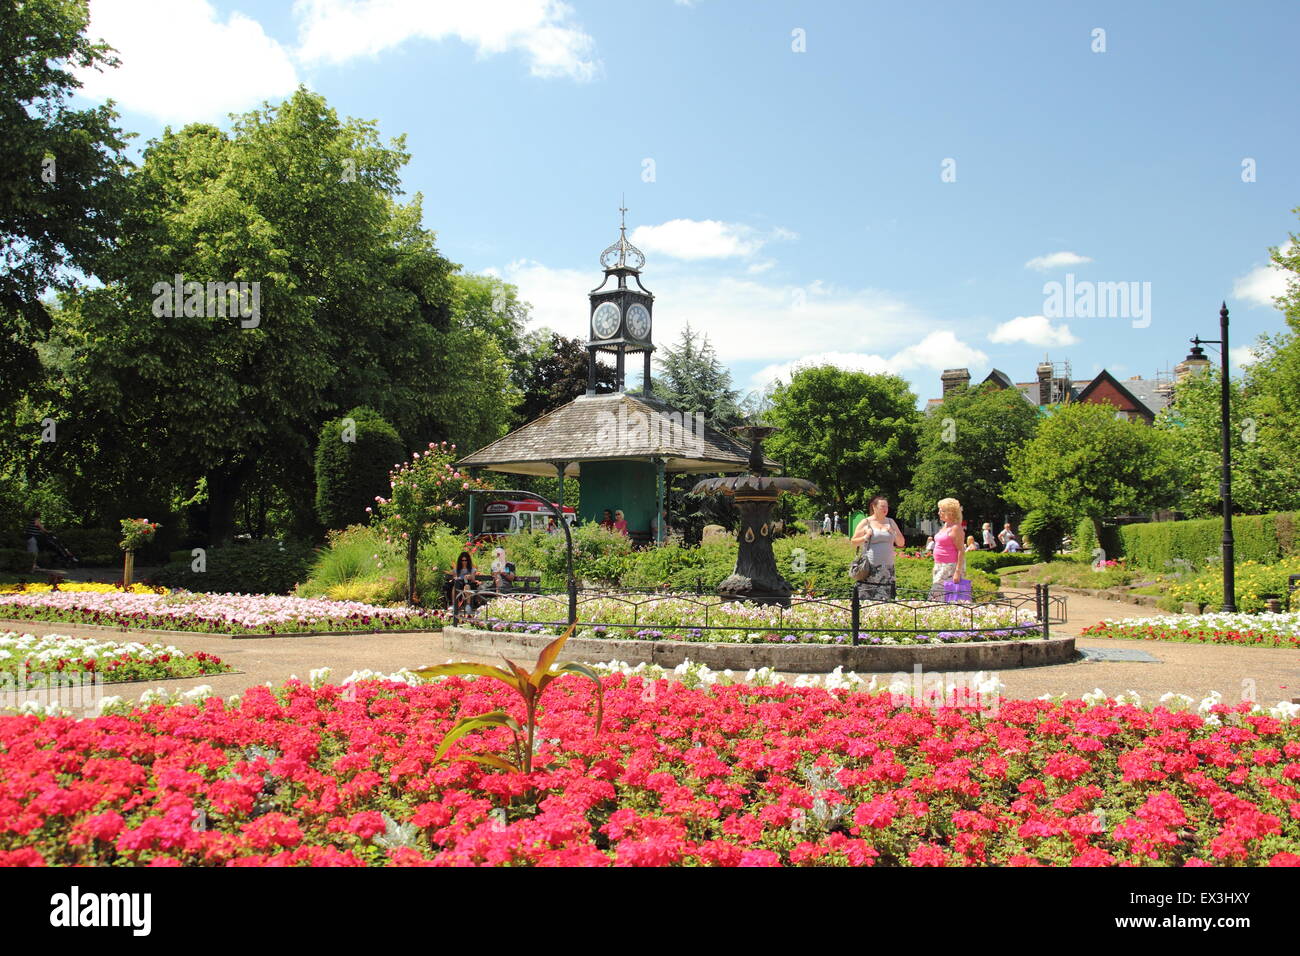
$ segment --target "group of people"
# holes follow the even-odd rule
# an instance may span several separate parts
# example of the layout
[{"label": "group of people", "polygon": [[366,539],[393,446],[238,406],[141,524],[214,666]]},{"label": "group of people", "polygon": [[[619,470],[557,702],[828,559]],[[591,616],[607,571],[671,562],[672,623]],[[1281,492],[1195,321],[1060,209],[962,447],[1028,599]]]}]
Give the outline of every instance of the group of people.
[{"label": "group of people", "polygon": [[496,547],[490,567],[492,583],[491,592],[478,581],[479,574],[468,551],[462,551],[457,558],[455,569],[446,585],[446,603],[460,610],[471,612],[481,606],[493,597],[511,593],[517,577],[516,567],[508,558],[505,548]]},{"label": "group of people", "polygon": [[[854,545],[870,553],[866,578],[857,584],[859,598],[869,601],[892,601],[897,597],[894,550],[905,545],[904,537],[897,523],[888,516],[889,502],[885,496],[877,495],[870,499],[867,516],[858,523],[851,540]],[[925,551],[935,559],[929,598],[940,601],[951,591],[960,592],[960,583],[966,580],[965,553],[980,549],[973,536],[966,534],[960,502],[954,498],[944,498],[937,503],[938,516],[944,527],[927,540]],[[995,536],[989,522],[982,526],[981,536],[987,549],[996,551],[998,542],[1007,553],[1021,551],[1021,545],[1010,523],[1006,523],[1002,531]]]},{"label": "group of people", "polygon": [[628,527],[623,510],[615,510],[611,513],[611,509],[605,509],[600,524],[604,528],[608,530],[617,532],[626,536],[629,534]]},{"label": "group of people", "polygon": [[[1023,551],[1023,547],[1010,522],[1005,524],[1003,530],[995,536],[992,531],[991,523],[985,522],[982,527],[981,540],[977,541],[973,535],[966,535],[964,548],[966,552],[982,550],[995,551],[1000,550],[1005,553],[1017,553]],[[927,553],[932,553],[936,539],[932,536],[927,539],[925,549]]]},{"label": "group of people", "polygon": [[833,515],[830,513],[824,513],[821,526],[822,534],[827,535],[832,533],[841,534],[845,533],[845,525],[844,520],[837,511]]}]

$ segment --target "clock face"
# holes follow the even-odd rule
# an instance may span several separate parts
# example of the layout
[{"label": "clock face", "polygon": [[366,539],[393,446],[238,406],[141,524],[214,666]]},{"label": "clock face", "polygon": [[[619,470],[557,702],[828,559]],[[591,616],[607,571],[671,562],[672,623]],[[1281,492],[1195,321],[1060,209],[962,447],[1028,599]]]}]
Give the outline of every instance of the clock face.
[{"label": "clock face", "polygon": [[631,336],[638,339],[645,339],[649,332],[651,320],[648,310],[642,305],[634,304],[627,311],[627,329]]},{"label": "clock face", "polygon": [[611,338],[617,331],[619,326],[620,314],[618,307],[612,303],[606,302],[597,307],[593,314],[592,325],[596,338]]}]

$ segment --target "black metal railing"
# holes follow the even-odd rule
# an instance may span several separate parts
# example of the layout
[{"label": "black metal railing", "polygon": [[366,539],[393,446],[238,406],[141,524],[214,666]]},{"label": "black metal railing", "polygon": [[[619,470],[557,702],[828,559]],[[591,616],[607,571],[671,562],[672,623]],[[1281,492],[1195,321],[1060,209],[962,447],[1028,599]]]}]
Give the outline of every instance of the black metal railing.
[{"label": "black metal railing", "polygon": [[[903,609],[912,615],[912,627],[883,627],[868,621],[868,635],[963,633],[967,634],[1035,630],[1048,639],[1051,625],[1066,622],[1066,598],[1050,594],[1048,585],[1038,584],[1031,590],[999,592],[987,600],[967,602],[945,602],[931,599],[928,591],[918,589],[914,598],[907,589],[900,589],[894,601],[863,601],[856,588],[846,589],[846,593],[755,595],[755,603],[776,615],[775,619],[755,623],[754,630],[787,634],[844,635],[846,642],[857,646],[863,633],[862,610],[883,606]],[[526,593],[480,589],[475,593],[475,604],[495,603],[490,622],[513,626],[564,627],[573,625],[608,630],[641,630],[662,628],[691,632],[744,630],[744,624],[712,624],[711,617],[721,606],[742,603],[726,599],[715,592],[695,593],[671,592],[655,588],[544,588]],[[787,614],[807,605],[827,606],[847,613],[848,627],[813,627],[787,623]],[[666,625],[643,620],[647,609],[669,600],[699,607],[697,619]],[[630,623],[584,620],[581,609],[597,601],[610,601],[631,608]],[[949,625],[939,628],[921,623],[921,614],[936,607],[966,613],[968,626]],[[991,607],[1014,611],[1014,623],[979,627],[976,618]],[[554,619],[529,618],[524,609],[541,601],[551,601],[557,610]],[[517,603],[518,617],[500,616],[500,601]],[[459,604],[452,608],[452,624],[459,624],[463,616]],[[1020,624],[1021,611],[1032,607],[1032,619]],[[480,620],[475,613],[469,618]]]}]

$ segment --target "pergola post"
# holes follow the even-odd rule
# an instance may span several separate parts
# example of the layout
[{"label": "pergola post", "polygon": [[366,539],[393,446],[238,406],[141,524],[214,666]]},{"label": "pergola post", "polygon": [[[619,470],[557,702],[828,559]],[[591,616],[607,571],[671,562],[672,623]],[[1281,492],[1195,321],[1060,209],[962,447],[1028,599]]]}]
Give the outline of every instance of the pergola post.
[{"label": "pergola post", "polygon": [[662,544],[665,539],[666,464],[662,457],[654,458],[656,482],[656,525],[655,544]]}]

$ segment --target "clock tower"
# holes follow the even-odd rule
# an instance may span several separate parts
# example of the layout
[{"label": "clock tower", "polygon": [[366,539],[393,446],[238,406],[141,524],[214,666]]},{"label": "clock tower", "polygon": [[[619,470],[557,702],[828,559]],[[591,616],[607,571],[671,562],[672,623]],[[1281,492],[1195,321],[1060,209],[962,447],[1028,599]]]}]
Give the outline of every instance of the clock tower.
[{"label": "clock tower", "polygon": [[[649,396],[651,389],[652,321],[654,295],[641,284],[640,271],[645,262],[645,255],[627,240],[624,216],[627,209],[620,207],[620,238],[601,253],[600,260],[606,275],[601,285],[589,293],[590,315],[588,350],[588,395],[595,395],[597,355],[601,352],[614,354],[616,389],[619,393],[625,392],[628,355],[642,354],[643,358],[643,394]],[[633,289],[628,282],[630,276],[637,286]]]}]

